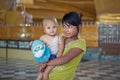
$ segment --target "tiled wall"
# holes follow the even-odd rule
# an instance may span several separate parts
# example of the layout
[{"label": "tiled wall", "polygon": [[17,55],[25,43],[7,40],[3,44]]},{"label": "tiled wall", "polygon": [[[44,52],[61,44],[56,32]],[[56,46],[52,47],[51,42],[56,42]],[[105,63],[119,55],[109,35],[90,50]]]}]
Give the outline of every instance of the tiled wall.
[{"label": "tiled wall", "polygon": [[[87,46],[90,47],[90,46],[93,47],[97,47],[98,45],[98,28],[95,26],[83,26],[82,29],[80,36],[80,37],[85,39],[87,43]],[[0,39],[19,39],[18,34],[19,32],[20,34],[20,32],[22,28],[23,27],[0,27]],[[30,34],[30,38],[28,39],[39,39],[39,37],[43,34],[44,34],[43,28],[41,27],[25,27],[27,32]],[[59,27],[58,29],[58,33],[62,33],[62,27]]]},{"label": "tiled wall", "polygon": [[98,47],[98,27],[94,26],[83,26],[82,28],[81,35],[80,36],[86,40],[88,48],[89,47]]}]

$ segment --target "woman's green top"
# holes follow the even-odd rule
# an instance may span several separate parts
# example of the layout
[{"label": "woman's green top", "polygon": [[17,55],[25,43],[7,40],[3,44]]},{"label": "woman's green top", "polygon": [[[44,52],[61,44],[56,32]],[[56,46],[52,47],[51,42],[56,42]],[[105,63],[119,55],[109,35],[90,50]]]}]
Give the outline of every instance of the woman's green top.
[{"label": "woman's green top", "polygon": [[64,49],[63,56],[71,49],[74,48],[79,48],[84,51],[81,53],[76,57],[67,63],[59,66],[57,66],[50,72],[49,76],[49,80],[73,80],[75,71],[76,71],[78,64],[79,64],[82,57],[86,50],[86,43],[84,39],[80,39],[73,41]]}]

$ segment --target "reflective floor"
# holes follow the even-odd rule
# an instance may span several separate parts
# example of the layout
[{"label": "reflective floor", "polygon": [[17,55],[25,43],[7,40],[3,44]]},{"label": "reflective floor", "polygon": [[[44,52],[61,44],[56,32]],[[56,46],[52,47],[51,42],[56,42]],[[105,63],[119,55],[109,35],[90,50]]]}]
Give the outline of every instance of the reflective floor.
[{"label": "reflective floor", "polygon": [[[80,63],[75,74],[75,76],[74,80],[120,80],[120,61],[112,60],[100,60],[102,61],[96,60],[91,60],[93,61],[88,61],[82,62]],[[8,62],[5,62],[7,61],[3,58],[0,58],[0,80],[35,80],[37,75],[38,68],[38,64],[36,62],[27,60],[12,59],[8,59]]]}]

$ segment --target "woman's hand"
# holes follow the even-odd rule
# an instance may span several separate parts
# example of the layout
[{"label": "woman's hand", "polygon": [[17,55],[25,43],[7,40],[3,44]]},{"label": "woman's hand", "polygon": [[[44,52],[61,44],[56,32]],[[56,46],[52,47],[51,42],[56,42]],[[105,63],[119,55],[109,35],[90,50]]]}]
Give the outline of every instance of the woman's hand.
[{"label": "woman's hand", "polygon": [[48,63],[43,63],[45,64],[41,64],[40,67],[40,71],[43,72],[44,72],[45,68],[46,70],[47,64]]}]

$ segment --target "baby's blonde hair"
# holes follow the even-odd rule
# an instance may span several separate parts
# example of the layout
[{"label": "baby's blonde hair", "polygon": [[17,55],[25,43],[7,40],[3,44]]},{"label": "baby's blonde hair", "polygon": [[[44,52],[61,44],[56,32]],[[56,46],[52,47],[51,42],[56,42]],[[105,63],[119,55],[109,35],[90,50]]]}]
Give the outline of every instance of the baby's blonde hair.
[{"label": "baby's blonde hair", "polygon": [[56,18],[51,16],[50,17],[44,18],[42,22],[42,27],[43,26],[43,22],[44,23],[48,21],[53,21],[56,25],[57,26],[58,26],[58,22]]}]

